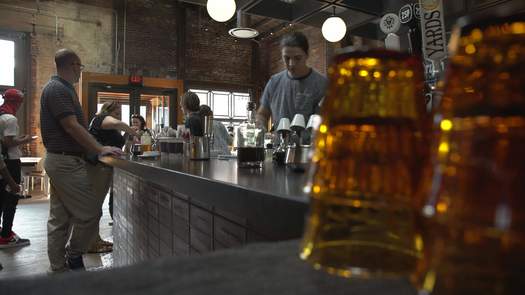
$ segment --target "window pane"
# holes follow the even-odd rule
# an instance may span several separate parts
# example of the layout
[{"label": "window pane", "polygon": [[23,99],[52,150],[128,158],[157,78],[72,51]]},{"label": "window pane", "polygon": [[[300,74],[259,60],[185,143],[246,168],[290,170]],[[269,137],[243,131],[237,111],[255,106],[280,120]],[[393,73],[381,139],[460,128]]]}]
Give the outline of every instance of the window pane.
[{"label": "window pane", "polygon": [[130,108],[128,104],[122,104],[121,107],[121,115],[122,121],[128,125],[130,125]]},{"label": "window pane", "polygon": [[[155,108],[155,113],[154,117],[157,118],[153,121],[155,121],[155,127],[153,128],[157,128],[157,122],[162,125],[163,124],[163,126],[169,126],[169,107],[165,107],[159,106]],[[164,123],[161,122],[163,122],[164,119]],[[164,112],[164,116],[163,114]]]},{"label": "window pane", "polygon": [[14,86],[14,78],[15,56],[15,45],[14,41],[0,40],[0,85],[10,86]]},{"label": "window pane", "polygon": [[207,106],[208,104],[208,93],[209,91],[207,90],[193,89],[188,90],[198,95],[200,101],[200,105],[206,104]]},{"label": "window pane", "polygon": [[230,106],[229,99],[229,93],[227,92],[223,92],[213,91],[212,94],[212,99],[213,105],[211,106],[214,114],[214,117],[229,117],[229,104]]},{"label": "window pane", "polygon": [[163,122],[165,127],[168,126],[169,126],[169,107],[165,106],[163,111],[164,115],[163,116],[164,122]]},{"label": "window pane", "polygon": [[140,106],[140,108],[139,112],[141,116],[145,119],[147,118],[147,107],[145,106]]},{"label": "window pane", "polygon": [[248,94],[238,93],[234,93],[233,95],[234,101],[233,99],[234,110],[233,117],[237,119],[242,119],[247,118],[247,104],[250,100],[250,98]]}]

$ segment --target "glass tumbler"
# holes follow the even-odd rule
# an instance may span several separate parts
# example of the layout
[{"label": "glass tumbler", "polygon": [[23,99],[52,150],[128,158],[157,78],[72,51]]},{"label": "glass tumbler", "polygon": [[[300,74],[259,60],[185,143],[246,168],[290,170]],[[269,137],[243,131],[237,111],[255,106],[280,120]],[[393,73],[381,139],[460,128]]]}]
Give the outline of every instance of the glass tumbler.
[{"label": "glass tumbler", "polygon": [[454,31],[450,42],[451,54],[442,102],[434,118],[435,130],[430,163],[425,170],[422,189],[422,215],[425,227],[427,245],[422,265],[418,268],[419,286],[423,294],[523,294],[525,289],[525,90],[525,13],[517,14],[487,16],[475,19],[462,19]]},{"label": "glass tumbler", "polygon": [[364,52],[360,51],[338,55],[329,69],[329,87],[321,112],[322,122],[316,134],[309,182],[305,190],[310,191],[310,210],[302,243],[300,257],[309,262],[316,268],[345,277],[394,277],[407,276],[413,272],[423,254],[423,240],[416,223],[415,191],[419,182],[421,164],[425,158],[425,146],[422,132],[427,122],[424,104],[422,63],[420,59],[407,54],[382,50]]}]

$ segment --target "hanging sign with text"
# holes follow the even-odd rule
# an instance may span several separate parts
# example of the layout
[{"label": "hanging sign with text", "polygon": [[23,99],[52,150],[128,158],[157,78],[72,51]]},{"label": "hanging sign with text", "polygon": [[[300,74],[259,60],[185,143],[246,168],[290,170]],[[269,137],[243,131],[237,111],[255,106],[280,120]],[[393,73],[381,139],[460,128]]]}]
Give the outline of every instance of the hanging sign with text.
[{"label": "hanging sign with text", "polygon": [[423,56],[426,62],[431,62],[435,69],[442,69],[442,61],[447,58],[447,49],[446,34],[444,20],[444,13],[442,0],[419,0],[420,6],[420,18],[422,37],[422,46]]}]

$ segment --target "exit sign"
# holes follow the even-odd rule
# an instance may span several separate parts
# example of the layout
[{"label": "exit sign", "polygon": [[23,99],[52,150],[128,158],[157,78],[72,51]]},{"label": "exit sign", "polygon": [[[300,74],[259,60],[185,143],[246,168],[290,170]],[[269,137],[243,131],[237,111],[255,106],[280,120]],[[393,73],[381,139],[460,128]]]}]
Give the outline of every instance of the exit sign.
[{"label": "exit sign", "polygon": [[138,75],[130,75],[129,78],[129,84],[135,86],[143,86],[143,77]]}]

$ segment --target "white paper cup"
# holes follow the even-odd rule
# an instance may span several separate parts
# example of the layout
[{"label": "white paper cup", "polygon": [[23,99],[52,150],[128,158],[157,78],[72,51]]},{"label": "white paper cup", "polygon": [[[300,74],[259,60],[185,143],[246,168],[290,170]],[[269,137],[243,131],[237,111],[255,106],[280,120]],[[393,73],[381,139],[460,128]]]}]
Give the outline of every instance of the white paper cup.
[{"label": "white paper cup", "polygon": [[281,118],[278,125],[277,131],[281,131],[283,130],[290,131],[290,120],[287,118]]},{"label": "white paper cup", "polygon": [[296,127],[303,128],[304,130],[305,126],[305,119],[303,115],[301,114],[296,114],[293,119],[291,123],[291,127]]},{"label": "white paper cup", "polygon": [[306,129],[318,129],[321,123],[321,116],[316,114],[312,114],[314,115],[311,115],[306,126]]}]

